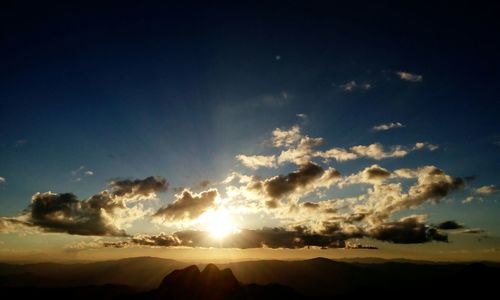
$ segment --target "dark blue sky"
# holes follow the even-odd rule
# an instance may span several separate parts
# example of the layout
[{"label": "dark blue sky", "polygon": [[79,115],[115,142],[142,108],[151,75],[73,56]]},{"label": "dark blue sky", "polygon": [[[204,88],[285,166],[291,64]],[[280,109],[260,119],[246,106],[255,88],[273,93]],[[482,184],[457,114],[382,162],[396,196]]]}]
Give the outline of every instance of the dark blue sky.
[{"label": "dark blue sky", "polygon": [[[164,176],[174,187],[191,187],[201,180],[221,180],[233,170],[245,170],[234,158],[238,154],[266,154],[270,151],[263,144],[273,129],[300,124],[302,132],[314,137],[323,137],[328,143],[323,149],[333,146],[346,148],[379,142],[385,145],[410,145],[422,140],[439,146],[439,150],[412,154],[400,159],[390,159],[379,163],[389,169],[435,165],[456,176],[476,176],[471,189],[485,185],[500,185],[500,56],[500,5],[488,2],[468,4],[412,1],[397,5],[370,1],[356,1],[348,4],[337,1],[214,5],[194,3],[184,5],[135,1],[113,1],[102,4],[84,2],[52,5],[35,1],[3,1],[0,7],[0,176],[6,181],[0,184],[0,213],[6,217],[24,210],[33,193],[41,191],[72,192],[85,198],[102,189],[108,181],[117,178],[140,178],[152,175]],[[344,174],[350,174],[367,165],[367,159],[332,164]],[[490,218],[492,201],[474,218],[500,231]],[[383,132],[373,132],[372,126],[400,121],[405,127]],[[423,76],[420,82],[400,80],[399,71]],[[81,166],[92,171],[92,175],[72,174]],[[277,170],[259,170],[254,173],[266,176],[276,175]],[[455,216],[467,215],[467,208],[457,207]],[[354,80],[358,85],[348,92],[344,85]],[[167,203],[173,199],[170,192],[160,197]],[[291,165],[278,170],[282,174],[296,168]],[[306,120],[296,117],[299,113],[308,115]],[[468,192],[457,198],[458,204]]]}]

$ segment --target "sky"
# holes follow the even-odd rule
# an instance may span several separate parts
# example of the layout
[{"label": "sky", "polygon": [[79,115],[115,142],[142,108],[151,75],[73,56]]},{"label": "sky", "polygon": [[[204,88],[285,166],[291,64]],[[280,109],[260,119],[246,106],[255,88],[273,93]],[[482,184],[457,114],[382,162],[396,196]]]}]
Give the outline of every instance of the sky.
[{"label": "sky", "polygon": [[402,4],[374,3],[370,1],[336,2],[249,3],[212,5],[196,3],[174,4],[130,1],[54,3],[4,1],[0,10],[0,260],[106,259],[147,255],[185,259],[251,259],[316,257],[371,257],[437,260],[500,260],[500,164],[499,37],[498,3],[451,4],[439,1],[430,5],[412,1]]}]

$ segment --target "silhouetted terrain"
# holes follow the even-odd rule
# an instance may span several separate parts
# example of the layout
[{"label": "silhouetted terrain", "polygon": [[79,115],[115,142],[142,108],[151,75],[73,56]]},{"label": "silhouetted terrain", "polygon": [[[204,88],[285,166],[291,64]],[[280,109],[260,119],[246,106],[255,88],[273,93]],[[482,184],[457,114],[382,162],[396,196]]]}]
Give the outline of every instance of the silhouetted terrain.
[{"label": "silhouetted terrain", "polygon": [[459,264],[442,264],[387,261],[383,263],[343,262],[322,258],[299,261],[281,261],[275,260],[239,262],[216,265],[210,264],[203,268],[172,260],[144,257],[102,262],[75,264],[30,264],[24,265],[0,264],[0,284],[2,295],[21,297],[41,296],[59,299],[70,297],[74,299],[156,299],[314,299],[339,296],[371,296],[378,294],[388,297],[440,295],[445,296],[465,294],[479,296],[493,292],[500,279],[500,268],[494,264],[489,266],[481,263]]}]

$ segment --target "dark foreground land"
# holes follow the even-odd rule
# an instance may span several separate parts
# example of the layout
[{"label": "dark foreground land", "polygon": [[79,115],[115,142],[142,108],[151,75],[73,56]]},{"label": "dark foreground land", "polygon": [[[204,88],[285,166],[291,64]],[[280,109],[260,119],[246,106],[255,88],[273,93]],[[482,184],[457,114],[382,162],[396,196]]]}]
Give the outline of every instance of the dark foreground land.
[{"label": "dark foreground land", "polygon": [[482,263],[456,264],[441,264],[387,261],[380,263],[341,262],[322,258],[299,261],[251,261],[216,265],[210,264],[201,267],[172,260],[146,257],[112,261],[76,264],[55,264],[51,263],[19,265],[13,264],[0,264],[0,290],[2,297],[30,298],[69,299],[257,299],[319,299],[352,296],[369,296],[382,295],[387,298],[423,296],[490,296],[496,294],[500,283],[500,269],[498,265]]}]

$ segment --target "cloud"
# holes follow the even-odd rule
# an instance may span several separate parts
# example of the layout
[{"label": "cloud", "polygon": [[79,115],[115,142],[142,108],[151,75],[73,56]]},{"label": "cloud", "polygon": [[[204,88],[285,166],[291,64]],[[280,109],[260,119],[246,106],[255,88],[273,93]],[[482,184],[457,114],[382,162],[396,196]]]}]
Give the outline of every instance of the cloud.
[{"label": "cloud", "polygon": [[254,155],[250,156],[242,154],[235,156],[239,160],[246,166],[253,169],[257,169],[263,167],[275,168],[285,163],[290,162],[298,165],[302,165],[310,161],[314,158],[322,158],[326,161],[330,159],[334,159],[338,161],[345,161],[363,158],[378,160],[403,157],[414,151],[425,149],[433,151],[439,147],[430,143],[419,142],[410,147],[395,145],[387,149],[380,143],[375,143],[367,145],[356,145],[348,149],[336,147],[323,151],[318,151],[313,148],[324,144],[324,139],[320,137],[311,137],[301,134],[299,125],[296,125],[288,129],[284,129],[276,128],[272,133],[271,144],[275,147],[280,148],[284,148],[278,156],[272,155]]},{"label": "cloud", "polygon": [[380,160],[386,158],[399,157],[403,157],[407,155],[408,151],[404,149],[400,146],[395,146],[390,150],[386,152],[383,146],[379,143],[375,143],[367,146],[360,145],[351,147],[351,151],[352,151],[362,157],[373,158],[371,159]]},{"label": "cloud", "polygon": [[169,186],[168,182],[164,178],[157,176],[151,176],[144,179],[128,180],[130,179],[112,181],[110,185],[113,194],[116,196],[127,197],[125,198],[133,199],[137,197],[144,198],[151,198],[155,196],[157,192],[163,192],[167,190]]},{"label": "cloud", "polygon": [[4,217],[0,217],[0,233],[35,233],[39,231],[29,223],[28,223],[21,218]]},{"label": "cloud", "polygon": [[379,248],[377,247],[368,245],[364,245],[355,243],[347,242],[345,248],[345,249],[350,250],[364,249],[369,250],[376,250]]},{"label": "cloud", "polygon": [[[415,208],[429,201],[434,203],[438,203],[452,192],[465,186],[465,179],[453,177],[434,166],[427,166],[415,169],[397,169],[388,176],[385,169],[381,170],[378,165],[374,165],[341,181],[338,185],[343,186],[356,183],[372,183],[373,185],[363,197],[364,203],[358,205],[354,208],[355,212],[361,211],[367,213],[367,220],[373,224],[378,224],[383,222],[389,218],[393,213],[406,209]],[[403,192],[403,185],[399,182],[385,182],[388,180],[396,180],[401,178],[408,179],[416,179],[416,183],[410,186],[407,192]],[[374,171],[378,176],[373,177],[373,172],[369,171]]]},{"label": "cloud", "polygon": [[307,119],[308,115],[307,117],[307,114],[301,113],[299,113],[295,115],[298,116],[296,117],[303,119]]},{"label": "cloud", "polygon": [[464,228],[462,227],[464,226],[459,224],[455,221],[451,220],[440,223],[436,227],[437,229],[446,230],[452,230]]},{"label": "cloud", "polygon": [[219,195],[217,189],[210,189],[197,194],[186,189],[180,194],[176,195],[174,202],[165,207],[159,209],[153,216],[168,221],[178,221],[195,219],[209,209],[215,207],[215,200]]},{"label": "cloud", "polygon": [[342,186],[350,184],[359,183],[370,183],[375,184],[380,183],[389,178],[392,174],[387,169],[383,168],[376,164],[370,166],[355,174],[351,175],[344,179],[340,185]]},{"label": "cloud", "polygon": [[382,223],[370,229],[368,233],[370,237],[380,240],[396,243],[404,244],[423,243],[431,241],[438,241],[447,242],[448,238],[447,235],[441,233],[436,229],[428,226],[423,223],[423,216],[410,216],[401,219],[395,222]]},{"label": "cloud", "polygon": [[461,233],[468,234],[480,234],[485,233],[485,231],[479,228],[474,228],[470,229],[466,229],[462,231],[461,232]]},{"label": "cloud", "polygon": [[300,129],[300,128],[297,124],[289,129],[285,130],[279,129],[281,128],[276,128],[272,133],[272,140],[271,140],[274,147],[285,147],[290,146],[296,142],[301,138]]},{"label": "cloud", "polygon": [[276,158],[274,155],[268,156],[259,155],[255,155],[249,156],[240,154],[236,156],[236,159],[240,161],[244,165],[252,169],[257,169],[260,167],[275,168],[277,167]]},{"label": "cloud", "polygon": [[285,162],[292,162],[298,165],[305,164],[310,160],[313,155],[313,150],[312,152],[313,147],[323,144],[323,138],[313,138],[306,136],[302,137],[296,147],[287,149],[289,150],[282,151],[278,158],[278,163],[282,164]]},{"label": "cloud", "polygon": [[395,73],[399,76],[399,78],[402,80],[412,82],[422,82],[423,80],[423,76],[408,72],[400,71]]},{"label": "cloud", "polygon": [[279,227],[250,230],[252,229],[245,229],[232,233],[221,240],[212,239],[208,232],[196,230],[186,230],[168,234],[162,233],[158,235],[141,235],[135,236],[125,243],[121,242],[115,245],[115,243],[108,243],[104,246],[108,247],[137,246],[164,247],[203,247],[248,249],[251,248],[285,248],[294,249],[308,247],[333,248],[345,248],[345,241],[339,237],[319,234],[300,230],[290,230]]},{"label": "cloud", "polygon": [[300,166],[298,171],[294,171],[285,175],[280,175],[269,178],[262,181],[253,179],[248,184],[246,188],[261,195],[264,195],[267,200],[266,204],[268,208],[274,208],[278,207],[280,203],[279,200],[287,196],[293,196],[299,198],[317,189],[330,186],[340,178],[340,173],[336,170],[332,168],[325,170],[315,163],[309,162]]},{"label": "cloud", "polygon": [[1,177],[0,175],[0,184],[2,184],[6,182],[6,181],[5,177]]},{"label": "cloud", "polygon": [[199,182],[199,187],[204,188],[208,187],[212,182],[209,180],[203,180]]},{"label": "cloud", "polygon": [[432,151],[437,149],[439,146],[423,143],[416,143],[416,146],[410,148],[399,145],[392,146],[388,151],[381,143],[374,143],[369,145],[360,145],[354,146],[348,149],[340,148],[334,148],[324,151],[315,152],[313,156],[328,159],[334,159],[341,162],[361,158],[365,158],[379,160],[390,158],[399,158],[407,156],[410,152],[420,150],[426,148]]},{"label": "cloud", "polygon": [[94,174],[95,173],[91,170],[90,170],[83,165],[78,168],[74,170],[71,171],[72,176],[75,177],[75,181],[81,181],[83,176],[84,177],[93,176]]},{"label": "cloud", "polygon": [[475,193],[483,195],[489,195],[495,193],[500,192],[500,189],[493,185],[484,185],[486,186],[481,186],[481,187],[476,189],[475,192]]},{"label": "cloud", "polygon": [[398,122],[390,122],[392,123],[387,123],[374,126],[372,129],[375,131],[385,131],[396,128],[400,128],[405,127],[402,123]]},{"label": "cloud", "polygon": [[355,81],[355,80],[351,80],[353,81],[350,81],[340,85],[340,87],[343,91],[350,92],[357,90],[368,90],[372,87],[370,83],[363,83],[361,84]]},{"label": "cloud", "polygon": [[119,203],[114,202],[111,198],[103,194],[102,197],[93,197],[87,201],[79,201],[74,194],[70,193],[57,194],[49,192],[37,193],[33,195],[31,204],[28,209],[29,213],[28,222],[47,232],[59,232],[71,234],[82,235],[115,236],[126,236],[126,232],[114,225],[111,220],[115,210],[119,210],[125,208]]},{"label": "cloud", "polygon": [[78,235],[113,236],[127,236],[124,228],[134,221],[145,216],[148,211],[143,209],[142,205],[128,206],[130,203],[155,197],[157,192],[166,191],[167,183],[165,179],[158,177],[149,177],[144,179],[119,181],[110,183],[111,190],[105,190],[85,200],[79,200],[73,193],[66,193],[38,192],[33,195],[31,204],[26,208],[22,215],[8,220],[4,218],[9,224],[21,224],[25,227],[32,227],[44,232],[54,232]]},{"label": "cloud", "polygon": [[425,149],[425,148],[429,150],[430,151],[434,151],[438,149],[439,147],[440,146],[424,142],[417,142],[413,148],[412,150],[418,150]]},{"label": "cloud", "polygon": [[265,191],[271,198],[275,199],[280,198],[284,195],[292,192],[301,187],[305,187],[313,181],[318,178],[323,174],[324,170],[319,166],[310,162],[301,166],[298,171],[295,171],[283,176],[283,175],[273,177],[263,182],[263,187]]},{"label": "cloud", "polygon": [[469,196],[465,198],[462,202],[463,204],[467,204],[472,203],[475,199],[475,197],[471,196]]}]

